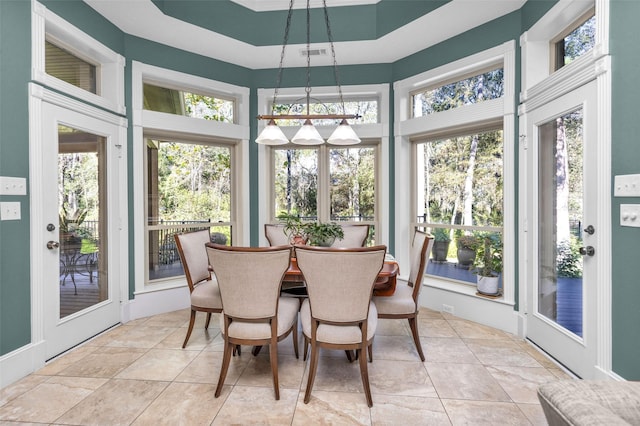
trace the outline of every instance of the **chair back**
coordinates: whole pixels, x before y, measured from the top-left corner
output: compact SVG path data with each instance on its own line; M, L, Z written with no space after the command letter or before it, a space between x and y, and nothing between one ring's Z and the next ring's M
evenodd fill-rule
M362 225L342 225L344 235L342 239L336 239L332 245L332 247L352 248L359 247L364 247L369 233L369 229L370 227L367 223Z
M206 246L206 252L219 286L222 300L223 312L230 317L248 320L255 319L262 319L276 316L281 283L283 277L290 264L291 254L291 246L259 247L245 247L225 246L211 243Z
M298 266L304 277L307 287L312 318L322 321L344 323L364 321L367 317L374 284L383 264L387 246L379 246L347 249L301 246L295 247Z
M205 248L205 244L210 242L210 233L209 229L205 229L187 233L179 234L174 234L174 237L179 255L184 269L190 291L193 292L194 286L200 282L211 279L207 254Z
M290 244L289 236L284 232L284 225L280 224L265 224L264 227L265 236L270 246L275 246L286 245Z
M424 232L416 230L414 234L412 245L410 249L410 269L408 283L409 286L413 287L413 300L417 303L419 294L422 287L422 280L430 253L432 249L434 239L432 236Z

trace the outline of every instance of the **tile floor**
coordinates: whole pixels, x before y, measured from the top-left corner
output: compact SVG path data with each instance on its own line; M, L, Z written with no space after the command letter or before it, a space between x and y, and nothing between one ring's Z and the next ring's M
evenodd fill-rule
M309 405L303 402L308 363L294 357L291 336L278 345L281 401L274 400L268 353L265 349L255 358L248 347L232 359L222 396L213 398L221 361L222 341L215 320L208 331L204 330L204 314L199 313L196 327L186 349L180 349L188 322L188 309L133 321L110 330L52 361L40 370L0 391L0 424L111 425L256 425L260 424L283 425L353 424L372 425L482 425L546 425L536 394L539 383L570 377L528 343L504 332L424 308L420 314L419 326L426 362L420 362L405 320L380 320L374 343L374 362L368 365L374 405L371 409L366 404L357 363L348 363L342 351L323 351Z

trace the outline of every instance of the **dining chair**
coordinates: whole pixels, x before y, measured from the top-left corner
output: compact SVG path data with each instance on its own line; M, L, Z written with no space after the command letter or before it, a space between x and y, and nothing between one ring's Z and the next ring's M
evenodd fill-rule
M397 319L407 319L410 327L415 345L421 360L425 361L419 337L417 317L419 310L419 296L422 286L422 280L426 266L433 244L433 237L423 232L416 230L414 234L412 245L410 249L410 270L408 280L404 283L398 281L394 293L390 296L374 296L373 301L377 307L378 318Z
M289 236L284 232L284 225L280 224L265 224L264 227L265 236L270 246L275 246L286 245L290 244Z
M380 246L357 248L330 248L303 246L296 246L296 255L299 268L305 279L309 297L303 301L300 311L300 315L304 337L304 359L306 359L308 346L311 345L311 357L304 402L309 403L318 365L319 348L344 350L348 353L354 349L359 360L361 376L367 402L370 408L372 404L368 375L366 349L371 348L377 325L377 311L371 300L374 284L379 272L382 268L387 246Z
M189 326L182 348L185 348L193 330L196 312L207 312L205 329L209 328L212 313L222 313L222 303L218 283L211 276L205 245L210 242L210 233L209 229L195 231L181 234L174 234L177 250L182 263L190 293L191 311Z
M341 225L344 234L343 238L335 240L331 246L332 247L348 248L361 247L365 246L369 233L370 226L367 224L358 224L356 225Z
M277 342L292 334L295 354L298 359L297 323L299 304L297 299L284 297L280 297L280 288L282 279L289 266L291 257L291 246L259 247L241 247L225 246L211 243L206 246L209 262L218 281L222 300L223 312L220 318L220 326L224 340L224 349L223 360L218 383L215 393L216 399L220 395L229 366L232 350L235 345L252 345L258 347L268 344L276 400L279 400Z

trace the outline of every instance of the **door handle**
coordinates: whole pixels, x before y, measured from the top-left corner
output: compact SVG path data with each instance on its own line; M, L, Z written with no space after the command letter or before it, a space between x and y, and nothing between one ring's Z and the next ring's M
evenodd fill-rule
M59 242L55 241L48 241L46 245L49 250L51 250L59 248Z
M585 246L587 247L580 247L579 251L581 255L585 255L592 256L595 254L595 250L594 247L590 246Z

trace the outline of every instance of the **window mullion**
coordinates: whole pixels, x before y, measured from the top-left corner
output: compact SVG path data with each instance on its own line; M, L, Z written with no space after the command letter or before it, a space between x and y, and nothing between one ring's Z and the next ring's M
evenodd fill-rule
M330 161L329 157L330 149L326 144L319 147L318 158L319 163L318 166L318 219L322 222L328 222L330 219L330 196L329 192L330 186L330 174L329 167Z

